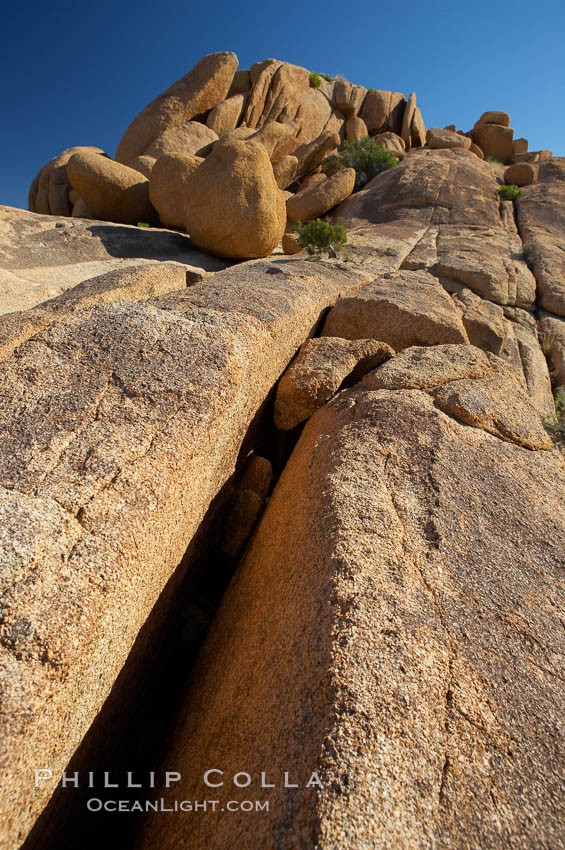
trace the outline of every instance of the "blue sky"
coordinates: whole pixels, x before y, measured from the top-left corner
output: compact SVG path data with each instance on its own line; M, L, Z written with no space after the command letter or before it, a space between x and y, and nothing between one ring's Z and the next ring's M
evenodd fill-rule
M323 0L297 3L233 2L196 3L177 0L100 0L96 3L36 0L31 3L13 3L5 8L0 38L2 129L0 136L0 203L26 207L28 185L43 164L70 145L97 145L112 155L129 122L150 100L187 71L206 53L228 49L238 53L241 68L268 57L275 57L377 89L416 92L427 127L453 123L466 131L486 109L503 109L511 114L516 137L527 136L531 149L550 148L557 155L565 155L565 2L561 0L483 2L479 0L381 2Z

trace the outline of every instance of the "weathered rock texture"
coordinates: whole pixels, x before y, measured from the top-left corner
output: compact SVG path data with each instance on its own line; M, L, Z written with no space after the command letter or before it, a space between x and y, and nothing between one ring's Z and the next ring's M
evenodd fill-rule
M413 92L407 102L400 93L368 90L343 80L324 82L320 89L313 85L309 69L272 59L257 63L249 70L236 71L238 58L233 53L217 53L204 57L195 67L147 106L132 122L119 145L115 162L107 159L106 165L93 159L82 182L76 172L71 182L66 164L74 153L101 152L96 148L72 148L47 163L32 182L29 193L29 210L66 216L88 216L129 223L152 218L154 212L148 205L146 182L132 176L134 171L149 179L157 159L165 155L196 155L207 158L218 142L254 141L263 145L275 167L284 158L287 162L275 169L279 188L287 188L295 177L315 174L325 157L347 139L361 139L369 133L378 135L378 143L403 158L405 149L426 144L425 126ZM325 188L332 189L331 199L319 199L300 215L304 220L324 213L351 193L343 188L351 182L349 175L336 176ZM234 230L244 228L251 219L245 197L233 186L229 201ZM178 205L179 188L172 182L160 205L166 210L161 221L166 226L185 227L176 215L170 216L170 208ZM214 187L209 188L203 208L214 204ZM207 250L222 256L222 248L207 240ZM248 184L261 177L261 169L256 176L248 162ZM263 257L264 249L258 248L256 253L240 255ZM297 169L288 161L289 156L298 160ZM229 183L230 174L226 171L224 182ZM343 184L336 192L335 182ZM83 192L76 191L80 181Z
M453 300L462 313L462 321L471 343L485 350L498 354L504 347L508 333L503 308L499 305L480 297L467 287L463 287L454 293Z
M184 289L192 282L184 266L180 263L163 261L153 263L149 261L142 264L124 265L83 281L64 292L29 310L11 312L0 317L0 361L9 357L17 347L35 334L66 315L86 308L113 302L142 302L163 294Z
M491 157L496 160L506 164L512 158L512 151L513 131L510 127L491 123L486 123L480 125L473 130L473 139L478 146L482 149L487 158Z
M65 166L73 155L78 152L90 152L106 156L102 149L94 147L82 147L78 146L67 149L47 163L39 172L29 188L28 205L30 211L40 213L67 216L71 214L72 204L70 196L72 188L69 182Z
M286 225L286 212L284 198L276 182L268 156L261 144L235 141L217 145L201 166L186 177L186 198L184 208L184 221L186 229L197 246L220 256L236 258L264 257L271 253L281 239Z
M69 313L39 331L22 332L16 352L3 363L0 387L0 492L3 614L0 645L2 686L2 850L19 846L54 788L35 790L27 778L37 764L50 765L55 775L63 769L102 705L157 597L176 568L212 499L232 474L244 435L256 412L303 340L338 296L367 282L366 274L294 261L271 275L269 265L256 264L221 274L188 290L140 303L115 302Z
M270 59L251 67L251 90L243 120L244 125L259 129L269 121L289 122L299 118L302 125L297 140L300 144L310 142L320 134L332 116L331 104L323 93L310 87L310 73L306 68Z
M562 236L565 231L565 158L556 158L548 162L541 163L539 167L538 182L523 189L523 195L516 201L519 232L524 242L524 248L538 285L541 306L548 311L565 317L565 249Z
M355 171L351 168L339 170L331 177L310 186L288 199L286 206L286 213L292 221L302 220L306 221L319 216L336 206L347 198L353 190L355 181Z
M530 185L534 183L537 177L537 170L536 166L530 163L525 162L523 163L516 163L508 167L504 172L504 183L510 185L515 185L519 187Z
M367 230L367 223L371 224L370 234L373 245L381 236L389 253L395 250L394 240L402 250L401 261L407 270L425 269L447 282L454 281L465 285L481 296L497 303L531 307L535 300L535 281L522 254L522 244L512 217L505 214L496 193L498 185L489 164L482 161L469 151L457 150L417 150L396 167L378 176L362 191L354 195L338 208L335 215L342 216L354 236L356 229Z
M369 371L375 368L394 354L393 349L386 344L372 339L350 341L338 338L324 337L305 341L296 357L279 382L275 399L274 414L274 421L277 428L287 430L291 429L308 418L332 396L346 380L352 384L357 382Z
M220 103L212 109L207 119L207 126L212 130L220 137L226 133L235 129L242 117L247 98L242 94L235 94Z
M540 326L542 341L547 352L549 360L551 364L553 376L559 385L565 387L565 319L542 312L540 318Z
M222 849L227 846L377 848L562 846L563 803L558 745L563 704L560 608L564 604L559 571L563 569L565 484L563 460L557 452L526 450L440 412L426 392L402 390L350 391L339 396L310 419L225 599L199 659L168 758L184 776L176 794L191 800L204 793L203 774L213 765L225 772L211 778L225 783L213 791L221 806L228 800L269 799L270 812L217 814L201 812L199 818L151 818L141 847L173 848L182 844ZM251 787L235 788L231 778L243 769L253 777ZM324 788L304 787L315 770ZM260 789L261 770L276 788ZM285 771L298 788L283 788Z
M271 58L238 72L234 53L208 55L133 120L112 161L98 149L70 148L43 167L29 188L30 213L0 208L0 664L0 850L18 849L48 801L61 771L93 744L108 753L109 707L134 672L143 695L155 693L160 725L181 685L161 671L191 665L240 557L239 566L180 702L177 725L134 736L138 761L167 741L163 762L183 774L176 798L269 799L269 810L147 817L138 836L91 832L92 846L354 850L475 850L532 847L565 850L562 752L565 477L551 385L565 384L564 161L514 138L507 112L486 111L470 130L426 128L414 92L411 96L313 77L307 69ZM344 142L368 134L402 161L352 195L360 174L343 169L328 178L322 160ZM299 250L291 219L327 215L335 205L347 228L347 255L317 262L280 254ZM69 803L55 796L64 833L37 822L33 850L84 845L67 818ZM156 209L162 223L191 235L109 224L91 218L153 223ZM499 184L514 176L525 188L516 204L498 197ZM127 699L141 730L145 700L132 685ZM194 250L195 243L207 252L252 261L233 268ZM210 767L225 772L212 796L202 777ZM33 769L45 765L56 779L33 788ZM251 775L249 787L232 782L241 770ZM157 668L164 687L151 688Z
M218 134L202 123L195 121L189 121L179 126L168 129L149 145L144 154L157 158L166 154L198 154L201 149L214 142L219 138Z
M156 157L143 155L139 155L129 162L129 167L138 171L149 179L153 168L156 162ZM80 197L75 202L75 206L81 200ZM73 208L73 216L75 213L75 208ZM73 192L78 196L75 189Z
M397 350L414 345L434 345L442 343L461 343L469 341L460 316L449 296L435 278L425 272L385 273L381 279L365 287L361 292L341 299L330 312L323 328L323 335L351 339L362 339L373 338L387 343Z
M80 283L109 271L163 261L178 263L184 269L188 283L204 278L207 273L218 271L226 267L226 262L198 251L186 235L163 230L157 230L76 219L62 219L34 214L0 205L0 314L29 309L70 289Z
M523 321L524 316L520 316L514 322L510 323L517 343L519 357L525 385L532 402L542 417L546 420L554 419L554 400L552 392L551 378L557 383L559 383L559 370L557 366L558 346L551 343L547 350L547 359L540 344L538 328L529 314L525 314L530 321ZM540 314L540 328L543 337L543 319ZM561 338L561 352L565 348L563 344L565 340ZM550 379L550 373L548 365L552 372Z
M553 418L553 400L548 372L544 357L537 343L522 326L516 324L516 363L495 356L486 348L487 356L474 346L446 344L407 348L391 362L367 376L363 382L368 389L424 389L436 392L435 398L437 405L446 412L452 413L468 424L475 424L503 439L507 439L529 448L548 448L552 445L541 424L540 417Z
M415 346L405 349L380 368L373 371L364 378L362 385L371 390L384 389L390 390L405 389L433 390L445 384L455 381L475 379L485 379L492 374L492 368L485 353L470 344L448 344L426 347Z
M273 165L273 171L278 187L284 190L295 178L298 172L299 164L297 157L290 155L285 155L278 160Z
M414 152L395 168L380 175L337 209L336 215L344 218L353 242L358 235L369 233L372 245L382 244L383 262L388 263L387 257L399 251L402 267L411 270L426 269L448 286L454 282L465 285L482 297L503 304L532 307L535 301L536 284L522 253L522 244L512 217L498 199L496 192L498 185L489 165L466 150L422 150Z
M151 172L149 192L150 198L159 215L161 223L166 227L183 229L185 222L185 208L187 197L187 181L190 176L203 162L202 158L189 154L175 154L160 156Z
M140 222L147 224L158 224L157 216L149 197L149 180L138 171L99 155L88 151L74 154L67 164L66 169L70 183L80 196L94 216L100 219L107 219L126 224L136 224Z
M432 149L440 149L463 148L469 150L471 146L471 139L448 129L430 128L427 132L427 140L428 146Z
M369 90L360 112L360 116L364 121L371 135L375 135L389 130L399 135L402 127L402 121L406 104L404 97L401 93L381 90Z

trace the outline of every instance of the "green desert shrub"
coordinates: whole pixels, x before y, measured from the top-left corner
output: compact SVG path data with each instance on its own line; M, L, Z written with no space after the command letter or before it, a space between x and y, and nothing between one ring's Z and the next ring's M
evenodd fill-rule
M514 201L523 194L521 189L519 189L517 185L513 184L503 184L497 191L498 195L505 200L510 200Z
M358 191L372 179L380 173L397 165L398 161L394 155L384 147L378 146L373 138L366 136L359 140L351 142L345 141L340 152L326 158L322 165L324 172L329 175L334 173L342 168L353 168L356 173L354 191Z
M347 241L347 237L345 229L342 223L333 225L321 219L317 218L305 223L299 221L295 223L294 229L298 235L299 242L302 247L306 249L311 256L320 256L325 250L331 256L336 257Z
M314 72L310 72L310 86L315 88L319 88L322 84L322 79L328 82L332 82L332 77L326 74L321 74Z
M138 222L137 225L137 227L145 228L149 228L150 226L148 222Z

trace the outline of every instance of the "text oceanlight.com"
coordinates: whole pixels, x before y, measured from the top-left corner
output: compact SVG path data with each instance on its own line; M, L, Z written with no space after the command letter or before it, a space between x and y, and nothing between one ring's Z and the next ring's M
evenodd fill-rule
M236 801L232 800L222 803L218 800L204 800L200 801L184 800L166 800L162 798L155 800L132 801L128 800L102 800L98 798L90 798L85 805L90 812L121 812L125 813L140 812L183 812L187 813L210 812L269 812L269 800L253 800Z

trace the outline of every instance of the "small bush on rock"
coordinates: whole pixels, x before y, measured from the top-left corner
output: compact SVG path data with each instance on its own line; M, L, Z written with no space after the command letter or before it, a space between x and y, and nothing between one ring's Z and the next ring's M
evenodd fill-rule
M342 168L354 168L356 176L354 191L358 191L372 179L380 173L397 165L398 161L390 151L383 147L378 146L373 138L366 136L359 140L351 142L344 141L341 152L330 156L325 159L322 165L323 170L328 176Z
M319 256L326 250L331 257L336 257L347 241L347 236L343 224L332 225L321 219L317 218L305 223L299 221L295 223L294 229L298 235L300 245L307 250L310 256Z
M523 194L521 189L519 189L517 185L513 184L503 184L497 191L498 195L505 200L510 200L514 201Z
M315 72L310 72L310 86L314 88L319 88L322 84L322 76Z

